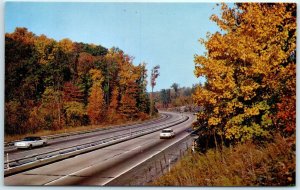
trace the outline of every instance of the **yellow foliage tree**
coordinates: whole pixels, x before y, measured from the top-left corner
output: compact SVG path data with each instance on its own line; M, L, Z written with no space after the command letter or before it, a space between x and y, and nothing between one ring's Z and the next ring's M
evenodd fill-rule
M53 48L56 43L53 39L50 39L45 36L46 35L42 35L38 37L36 37L34 42L36 50L38 54L39 60L37 61L41 64L46 64L50 61L53 61L54 57L52 53L51 55L52 52L49 52L49 49Z
M119 84L120 82L120 88L121 96L120 105L119 109L120 113L124 119L132 119L136 117L138 113L137 104L136 99L138 95L137 91L138 87L136 82L139 76L135 69L133 65L126 61L127 62L124 62L120 70L120 79Z
M209 130L216 134L224 136L228 139L244 141L258 137L269 137L276 128L276 118L271 118L277 112L276 105L284 93L283 86L287 86L286 82L278 77L282 75L288 75L293 82L295 79L295 62L291 60L296 48L296 4L286 3L278 3L274 4L264 3L237 3L233 8L229 8L225 3L221 5L222 12L221 17L214 15L210 18L220 27L221 31L214 34L208 34L208 40L201 39L200 42L205 45L207 51L205 55L195 55L195 75L198 77L205 77L206 81L205 85L199 86L193 96L196 103L204 109L198 113L198 121L203 124L208 125ZM289 86L289 90L295 89L295 83L291 82ZM290 68L294 68L287 73L285 68Z

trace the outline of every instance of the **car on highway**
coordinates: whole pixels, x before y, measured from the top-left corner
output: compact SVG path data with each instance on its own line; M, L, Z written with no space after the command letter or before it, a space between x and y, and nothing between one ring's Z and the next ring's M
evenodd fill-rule
M163 129L160 134L160 139L167 138L173 138L175 135L174 131L172 130L174 129L168 128L167 129Z
M21 141L15 142L14 145L15 147L20 148L27 148L31 149L31 148L39 146L43 146L47 145L47 139L44 139L40 137L36 136L28 136L30 137L26 137Z

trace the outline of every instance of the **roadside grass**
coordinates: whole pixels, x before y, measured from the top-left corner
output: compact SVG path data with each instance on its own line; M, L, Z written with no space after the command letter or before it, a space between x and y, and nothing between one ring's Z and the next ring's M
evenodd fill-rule
M258 146L252 143L241 144L234 147L225 148L221 151L211 150L204 154L194 153L189 153L172 168L170 172L162 176L155 181L147 185L154 186L295 186L296 156L295 147L285 139L279 135L275 137L274 142Z
M159 115L157 114L152 117L140 119L133 121L123 121L119 120L115 121L112 123L102 123L101 125L97 125L79 126L75 127L71 126L67 126L61 129L57 130L42 130L35 133L29 133L17 135L4 135L4 142L11 142L13 141L22 139L27 136L41 136L54 135L66 133L75 132L85 131L90 130L104 128L116 126L121 125L134 124L138 124L148 120L154 119L159 117Z

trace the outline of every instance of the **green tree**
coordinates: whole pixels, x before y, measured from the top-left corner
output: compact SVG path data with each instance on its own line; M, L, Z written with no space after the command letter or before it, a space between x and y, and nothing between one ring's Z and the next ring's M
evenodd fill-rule
M172 87L175 93L175 100L178 96L179 88L179 84L175 83L174 82L171 86L171 89Z
M170 89L162 89L160 92L160 97L164 108L168 108L170 101L171 103Z
M156 85L156 80L160 74L159 71L160 67L161 66L158 65L154 66L151 70L150 82L151 88L151 96L150 103L151 101L150 108L150 114L152 117L153 113L154 104L153 95L153 90Z
M41 79L42 73L40 73L41 66L38 63L37 53L34 46L35 36L32 32L30 32L25 28L16 28L16 30L12 33L5 35L5 54L6 52L5 61L5 93L6 101L14 100L18 100L23 106L27 99L34 100L41 97L40 96L43 90Z
M148 95L146 91L147 83L147 74L146 63L141 63L143 64L139 64L136 68L135 66L135 71L137 74L137 78L136 82L138 87L137 88L137 96L136 100L137 104L137 107L139 111L144 113L149 114L150 110L150 100Z
M47 87L44 92L42 96L41 104L39 107L39 114L44 120L43 128L47 130L55 130L60 129L62 128L64 123L63 120L62 107L63 107L61 99L62 99L62 92L57 90L53 87Z

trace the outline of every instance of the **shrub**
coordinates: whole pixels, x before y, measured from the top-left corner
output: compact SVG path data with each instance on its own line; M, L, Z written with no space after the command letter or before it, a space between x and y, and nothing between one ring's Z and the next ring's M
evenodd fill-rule
M223 148L223 150L210 149L205 154L197 153L190 153L175 165L171 172L166 174L150 185L161 186L286 186L295 185L295 171L296 155L293 146L295 145L279 135L277 135L272 143L265 144L264 146L259 146L251 142L240 144L234 147Z

